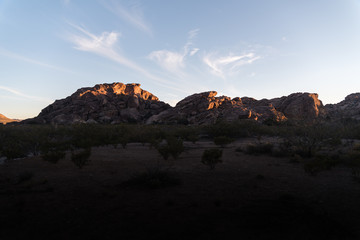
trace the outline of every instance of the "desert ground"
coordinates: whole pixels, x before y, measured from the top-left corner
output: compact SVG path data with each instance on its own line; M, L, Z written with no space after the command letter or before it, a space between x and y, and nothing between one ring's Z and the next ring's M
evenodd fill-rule
M3 162L0 166L0 239L79 239L360 239L360 183L354 180L349 169L341 166L337 166L328 171L323 171L314 176L305 172L302 164L289 158L278 158L262 155L247 155L235 149L256 139L248 138L236 141L223 148L222 163L217 164L214 170L201 163L201 157L204 149L218 147L208 140L200 140L196 143L184 142L185 150L177 160L171 159L165 161L155 149L151 149L148 144L130 143L126 148L110 146L93 147L89 164L80 169L73 164L68 153L65 158L54 164L43 160L38 156ZM139 183L131 181L141 174L154 172L158 168L177 181L160 186L157 182Z

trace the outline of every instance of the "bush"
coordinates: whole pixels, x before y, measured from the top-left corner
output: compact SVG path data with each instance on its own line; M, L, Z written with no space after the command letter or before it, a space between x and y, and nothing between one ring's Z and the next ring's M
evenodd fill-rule
M288 139L284 139L279 145L278 148L272 150L272 156L277 157L287 157L294 156L295 154L293 151L293 146L292 142Z
M201 161L202 163L209 166L211 170L213 170L217 164L222 162L221 158L222 156L222 150L218 149L208 149L203 152L203 153Z
M125 149L129 141L129 139L125 136L123 136L118 139L118 140L121 145L122 145L123 149Z
M49 162L54 163L56 163L61 159L65 158L65 154L66 155L64 151L54 150L50 151L48 151L48 152L42 155L42 159Z
M195 134L190 134L192 135L188 135L186 138L186 140L190 141L195 144L199 139L199 136Z
M337 165L340 161L338 157L337 156L317 155L314 159L306 160L304 163L304 171L312 175L316 175L318 172L326 170L330 170L333 167Z
M28 153L27 149L26 149L23 144L20 140L18 141L11 142L13 141L11 141L7 144L3 146L2 155L3 155L8 159L13 159L26 157Z
M273 144L269 143L260 143L258 144L248 144L245 150L245 153L250 154L256 155L261 154L271 154L273 149Z
M91 155L91 148L87 148L82 150L78 152L76 152L72 151L71 155L71 159L74 164L80 169L84 166L88 164L90 155Z
M351 168L352 172L352 174L355 180L360 181L360 150L358 146L359 145L356 145L351 152L350 152L345 156L343 158L345 165L346 165Z
M165 160L167 160L169 156L171 156L175 159L177 159L184 150L183 143L182 139L177 138L172 136L169 136L166 141L168 143L164 144L159 144L157 147L158 152L160 153Z
M219 145L224 148L227 145L233 142L234 140L235 139L225 136L217 136L219 137L214 137L214 143L217 145Z

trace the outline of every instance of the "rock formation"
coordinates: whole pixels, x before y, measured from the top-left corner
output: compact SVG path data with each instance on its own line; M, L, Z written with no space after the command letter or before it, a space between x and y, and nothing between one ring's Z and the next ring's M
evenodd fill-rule
M220 120L233 121L239 119L252 119L260 121L270 120L278 122L289 119L310 120L314 120L323 114L323 106L317 94L303 93L297 93L284 97L269 100L265 99L261 100L246 97L242 98L237 97L233 99L225 96L216 97L217 92L210 91L189 96L179 102L176 106L149 118L146 123L178 123L201 124L210 124Z
M73 94L65 99L57 100L52 104L42 110L38 116L32 119L25 120L24 123L57 123L61 124L78 123L111 123L134 122L141 123L145 121L150 117L163 111L171 107L160 100L151 93L141 89L139 84L132 84L114 83L112 84L99 84L89 88L83 88L79 89Z
M354 93L349 95L345 98L346 99L336 104L329 104L325 105L325 107L327 114L327 118L332 120L349 119L360 120L360 93Z
M10 119L5 116L1 114L0 115L0 124L6 124L12 122L17 122L20 120L14 119Z
M41 111L37 117L23 121L25 123L57 123L61 124L78 123L126 123L131 122L136 123L185 124L210 124L220 120L231 121L242 119L253 119L261 122L269 120L277 122L283 121L288 119L311 120L324 116L324 108L317 94L305 93L296 93L279 98L257 100L253 98L245 97L241 98L237 97L232 99L226 96L222 96L216 97L217 91L212 91L194 94L189 96L177 103L176 107L171 107L167 104L161 101L151 93L141 89L139 84L132 84L114 83L112 84L100 84L93 87L80 89L70 96L64 99L58 100Z
M325 114L324 107L322 103L318 98L318 94L312 93L294 93L286 97L276 98L270 100L274 106L277 110L284 113L287 118L296 119L309 119L307 120L315 119Z

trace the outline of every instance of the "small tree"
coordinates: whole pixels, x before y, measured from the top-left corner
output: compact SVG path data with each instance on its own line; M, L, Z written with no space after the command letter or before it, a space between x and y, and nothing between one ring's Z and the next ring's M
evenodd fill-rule
M169 136L166 141L168 143L164 144L160 144L156 147L158 151L162 156L166 161L170 155L175 159L177 159L184 150L183 142L182 139L174 137L175 136Z
M203 153L201 162L204 164L209 166L212 171L215 167L217 163L221 163L222 161L221 156L222 158L222 150L220 149L206 149Z
M91 148L87 148L85 149L84 149L79 152L74 152L74 150L71 154L71 159L74 164L79 168L81 169L84 166L89 162L89 158L91 154Z

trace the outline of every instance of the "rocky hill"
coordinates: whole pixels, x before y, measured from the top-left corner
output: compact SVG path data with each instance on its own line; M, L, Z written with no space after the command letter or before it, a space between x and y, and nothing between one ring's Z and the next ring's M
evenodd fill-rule
M6 124L12 122L17 122L20 120L14 119L10 119L5 116L1 114L0 115L0 124Z
M171 107L167 104L162 102L154 95L140 88L140 84L133 84L114 83L110 84L99 84L92 87L79 89L73 94L65 99L57 100L52 104L45 108L41 112L37 117L23 121L26 123L57 123L61 124L78 123L110 123L135 122L140 123L144 122L150 117Z
M151 93L140 88L140 84L133 84L113 83L111 84L98 84L93 87L83 88L80 89L70 96L64 99L58 100L41 111L37 117L23 121L25 123L57 123L61 124L80 123L127 123L131 122L136 123L145 123L150 124L157 123L178 124L176 123L189 124L210 124L220 120L224 120L231 121L239 119L253 119L262 122L268 120L280 122L288 119L309 120L313 120L326 115L325 110L317 94L307 93L296 93L279 98L257 100L253 98L245 97L241 98L237 97L232 99L226 96L222 96L216 97L217 91L212 91L194 94L189 96L177 103L176 107L171 107L167 104L161 101Z
M360 120L360 93L354 93L349 95L345 98L346 99L336 104L329 104L325 105L325 107L327 114L328 119L334 120L347 119L351 119Z
M303 93L297 93L284 97L267 100L269 99L258 100L246 97L242 98L237 97L232 99L225 96L216 97L217 92L211 91L189 96L178 103L174 108L170 108L148 119L147 123L174 123L207 124L213 123L221 119L229 121L240 119L253 119L259 121L271 120L278 122L290 119L309 120L313 120L319 117L324 113L322 103L318 98L317 94Z

